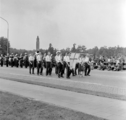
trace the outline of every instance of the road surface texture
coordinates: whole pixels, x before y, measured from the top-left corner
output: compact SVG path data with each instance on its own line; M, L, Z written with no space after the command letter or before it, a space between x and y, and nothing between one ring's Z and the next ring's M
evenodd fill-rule
M25 97L31 98L35 100L40 101L54 105L65 108L69 108L69 109L81 112L95 116L102 118L104 118L110 120L126 120L126 101L124 101L113 99L91 95L79 93L68 91L57 89L46 87L35 85L28 84L19 82L2 79L0 79L0 91L8 92Z
M5 67L1 68L0 66L0 78L8 79L10 80L22 82L44 86L49 87L55 88L72 91L94 95L111 98L121 100L126 100L126 71L117 72L113 71L105 71L95 70L91 71L91 76L81 78L77 76L70 79L60 78L60 79L54 74L54 70L51 77L46 77L45 75L41 76L33 75L29 75L28 70L29 69L13 68L7 68ZM44 72L45 74L45 71Z

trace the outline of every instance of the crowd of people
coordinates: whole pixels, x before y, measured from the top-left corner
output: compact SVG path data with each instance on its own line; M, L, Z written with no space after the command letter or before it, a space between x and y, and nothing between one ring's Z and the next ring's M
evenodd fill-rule
M113 71L117 71L126 70L126 58L124 57L111 57L109 58L102 56L101 55L99 59L95 59L94 64L94 68L97 69L102 70L106 70L111 71L109 70Z
M45 75L47 76L51 76L53 68L55 69L55 73L59 78L63 77L61 78L65 77L69 79L71 75L74 76L78 75L81 76L90 76L90 73L92 69L107 70L111 70L115 71L126 70L126 61L120 57L113 57L109 58L102 56L98 58L95 58L95 59L88 54L80 54L79 58L76 61L76 62L75 66L71 65L71 54L72 53L68 52L63 56L61 52L59 51L56 52L56 56L53 56L50 52L43 54L39 51L37 51L37 52L33 54L34 53L29 54L25 53L24 55L20 54L21 55L16 54L14 55L13 53L9 55L8 53L5 57L1 53L0 59L0 63L1 67L4 65L6 65L6 67L19 67L24 68L22 67L28 68L29 66L29 74L34 74L36 70L37 75L44 75L43 73L43 69L46 69Z
M36 69L37 76L38 75L43 75L43 69L46 69L46 73L45 74L46 76L51 75L52 75L52 69L55 68L55 73L59 78L61 77L65 77L69 79L71 75L74 76L78 75L89 76L91 68L89 64L89 56L87 55L83 56L82 54L79 59L79 64L76 65L76 68L71 65L70 63L70 59L71 53L69 52L66 53L64 57L60 51L58 51L56 52L56 56L53 56L50 52L43 54L39 51L38 51L34 54L32 53L28 55L26 52L25 55L19 55L15 54L15 56L13 53L9 55L8 53L6 56L1 55L0 58L0 62L1 68L4 65L6 65L6 67L21 67L21 68L25 67L25 68L29 67L29 74L34 74Z

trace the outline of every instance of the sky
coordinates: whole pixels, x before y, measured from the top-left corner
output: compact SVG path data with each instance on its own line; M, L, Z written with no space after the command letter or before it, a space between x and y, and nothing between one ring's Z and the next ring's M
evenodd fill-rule
M40 39L40 48L47 49L51 42L54 48L60 49L69 47L71 48L73 43L76 43L76 45L85 45L88 49L97 46L99 47L104 46L110 47L111 46L119 46L126 47L126 0L0 0L0 16L6 19L9 23L9 40L11 44L11 47L19 49L28 49L28 50L36 48L36 39L38 35ZM2 36L7 37L7 26L6 22L0 19L0 37Z

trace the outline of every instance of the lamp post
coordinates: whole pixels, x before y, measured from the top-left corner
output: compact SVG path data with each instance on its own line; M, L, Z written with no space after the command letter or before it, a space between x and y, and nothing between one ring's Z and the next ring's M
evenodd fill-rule
M8 50L9 48L8 49L9 45L9 41L8 43L9 39L9 24L7 20L1 17L0 18L6 22L7 24L7 53L8 55Z

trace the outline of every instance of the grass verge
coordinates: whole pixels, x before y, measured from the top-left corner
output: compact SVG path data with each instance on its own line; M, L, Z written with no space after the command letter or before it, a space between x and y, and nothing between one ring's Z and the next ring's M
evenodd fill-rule
M75 112L75 111L63 108L58 107L53 105L51 105L37 101L32 100L27 98L22 97L8 93L4 92L0 92L0 120L106 120L101 118L100 118L90 115L79 112Z

